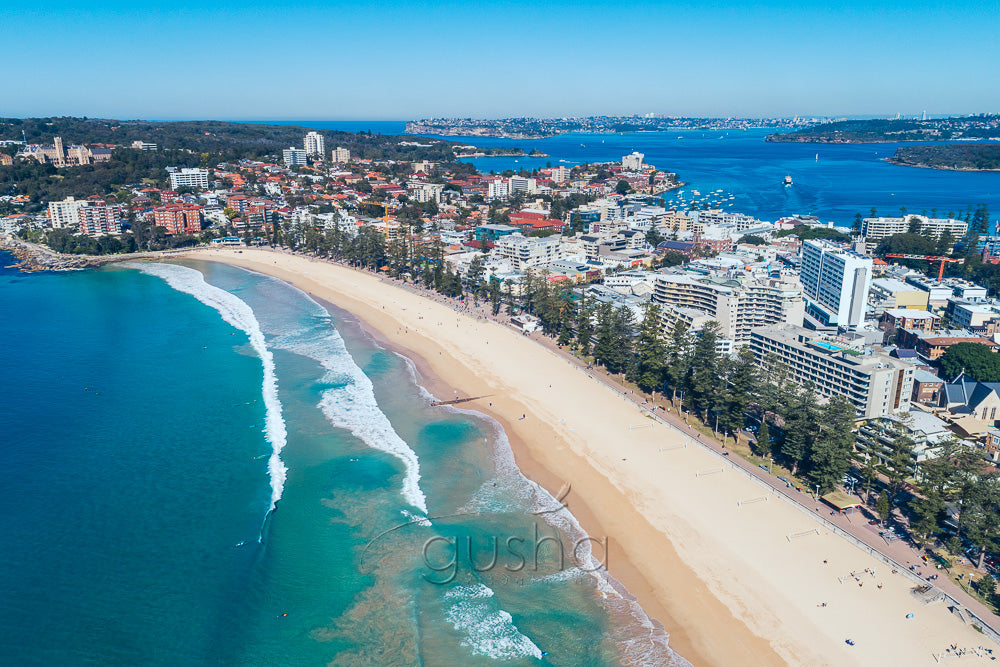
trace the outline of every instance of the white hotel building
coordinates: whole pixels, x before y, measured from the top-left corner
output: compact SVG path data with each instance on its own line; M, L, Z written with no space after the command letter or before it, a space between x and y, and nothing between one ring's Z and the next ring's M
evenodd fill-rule
M843 329L853 330L860 326L864 319L872 276L873 259L845 249L840 245L823 240L808 240L803 242L800 273L804 293L808 302L805 311L825 325L835 325Z

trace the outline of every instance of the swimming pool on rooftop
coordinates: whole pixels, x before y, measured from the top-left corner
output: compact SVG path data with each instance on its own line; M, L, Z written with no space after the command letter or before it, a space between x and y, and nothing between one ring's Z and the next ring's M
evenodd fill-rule
M823 341L814 341L813 345L832 352L836 352L841 350L844 348L829 342Z

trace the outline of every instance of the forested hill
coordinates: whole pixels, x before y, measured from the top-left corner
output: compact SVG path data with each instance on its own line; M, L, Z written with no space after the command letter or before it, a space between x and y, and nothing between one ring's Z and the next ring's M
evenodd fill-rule
M941 169L975 171L1000 170L1000 144L994 143L982 144L984 143L973 144L963 143L900 147L889 161L896 164Z
M911 141L935 141L982 140L1000 137L1000 115L982 115L924 120L898 120L872 119L836 121L786 133L769 135L766 140L772 142L839 143L877 143Z
M289 146L302 147L304 134L313 129L325 135L327 150L339 146L350 149L352 157L363 158L404 160L423 159L442 162L454 161L453 142L434 139L416 139L407 136L352 133L303 127L212 121L164 121L120 120L61 117L56 118L0 118L0 140L21 140L24 136L29 143L51 144L54 136L62 137L64 144L114 144L128 147L133 141L140 140L156 144L162 149L188 150L197 153L209 153L226 159L255 158L272 155ZM419 142L430 146L406 145Z

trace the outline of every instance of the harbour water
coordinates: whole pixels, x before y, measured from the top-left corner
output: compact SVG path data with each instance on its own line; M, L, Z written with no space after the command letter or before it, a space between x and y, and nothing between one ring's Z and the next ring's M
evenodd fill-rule
M321 305L284 282L233 267L193 262L120 266L80 272L25 275L6 268L0 275L0 313L0 331L9 359L0 423L8 443L0 452L12 508L1 536L0 604L7 621L0 628L0 658L6 664L495 664L686 664L667 647L667 635L593 570L603 554L589 551L571 514L519 473L499 425L471 411L432 407L408 360L377 345L349 314Z
M794 214L813 215L839 226L849 226L858 212L867 217L874 206L880 215L898 215L904 205L909 213L964 214L968 207L986 203L994 213L1000 212L1000 172L960 172L897 166L886 161L899 147L916 143L838 144L767 143L763 139L774 130L732 130L607 134L568 134L534 140L475 137L443 137L481 147L517 147L529 151L538 149L549 157L517 157L478 158L470 160L483 172L614 161L634 151L644 153L646 162L678 174L687 185L680 206L686 207L696 198L702 208L711 203L767 221ZM321 121L270 122L358 132L366 124L373 132L385 134L403 133L405 122ZM793 185L785 187L784 176L792 176Z

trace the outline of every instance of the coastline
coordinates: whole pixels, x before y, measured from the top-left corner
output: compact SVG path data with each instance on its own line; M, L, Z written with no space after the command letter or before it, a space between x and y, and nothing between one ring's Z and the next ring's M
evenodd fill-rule
M318 260L264 250L220 250L189 251L191 259L225 262L275 276L354 314L379 341L413 359L428 389L436 394L493 395L491 410L477 402L468 406L494 417L505 429L522 473L552 492L571 481L570 509L590 535L607 535L611 541L609 572L636 597L649 616L664 623L673 649L694 664L832 664L903 661L913 664L933 664L932 652L954 643L977 646L986 640L958 623L943 607L916 609L903 576L884 574L886 590L874 595L874 582L863 595L838 581L837 575L885 565L828 532L790 546L783 539L790 528L809 528L810 518L779 500L738 511L735 501L761 491L751 482L735 474L699 480L694 473L719 462L697 447L673 449L685 436L661 424L629 432L629 424L647 426L642 411L539 345L498 324L476 319L372 275ZM903 621L905 610L919 611L919 621ZM844 636L858 638L857 646L844 646ZM820 609L817 600L831 601L830 609ZM600 405L599 411L581 409L581 405Z
M962 172L971 172L976 173L981 172L985 173L994 172L1000 172L1000 169L984 169L964 168L911 163L890 158L883 159L888 163L897 166L901 166L936 170Z

